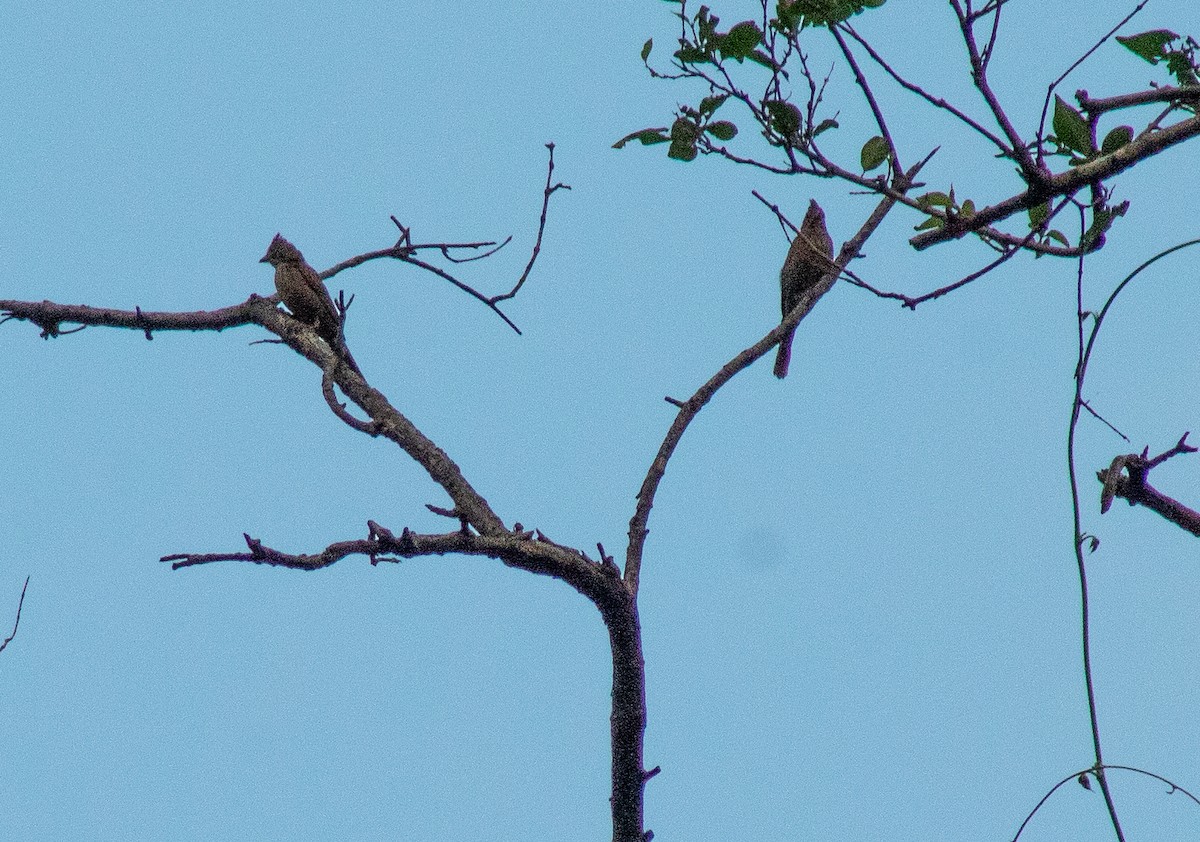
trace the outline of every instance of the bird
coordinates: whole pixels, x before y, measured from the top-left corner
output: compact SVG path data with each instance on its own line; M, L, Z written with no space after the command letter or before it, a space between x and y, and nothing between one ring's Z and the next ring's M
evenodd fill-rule
M780 275L782 316L786 318L804 294L832 269L833 243L826 227L824 211L815 200L811 200L808 210L797 235L792 241ZM774 368L775 377L783 379L787 375L790 361L791 347L795 332L794 326L780 341Z
M268 263L275 268L275 286L282 302L296 319L315 328L318 335L357 372L358 368L345 345L341 333L341 318L325 286L317 273L305 260L301 252L290 242L277 233L259 262Z

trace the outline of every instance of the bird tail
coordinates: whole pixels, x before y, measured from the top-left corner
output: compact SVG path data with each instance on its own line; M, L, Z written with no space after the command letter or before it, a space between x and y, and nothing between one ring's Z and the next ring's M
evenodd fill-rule
M778 378L783 379L788 373L790 361L791 347L794 336L794 330L785 336L780 342L774 367L774 375Z

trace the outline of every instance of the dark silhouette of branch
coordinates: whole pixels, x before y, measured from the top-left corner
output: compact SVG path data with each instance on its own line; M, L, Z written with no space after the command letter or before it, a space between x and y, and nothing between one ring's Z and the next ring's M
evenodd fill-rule
M0 651L1 653L15 637L19 626L19 622L29 579L28 575L22 588L17 607L16 614L12 631L0 644Z
M985 63L976 43L974 28L975 18L971 17L968 9L964 9L961 0L949 0L958 20L961 35L966 46L974 84L990 110L993 118L1007 140L1007 144L1027 183L1037 184L1043 174L1035 163L1024 142L1012 124L989 83Z
M859 252L862 246L897 202L889 196L884 196L856 234L842 246L830 273L805 293L790 314L756 343L735 356L685 401L669 398L665 400L680 408L645 476L637 495L637 505L629 527L624 578L636 596L638 588L645 540L649 533L648 522L656 493L670 459L691 422L717 391L737 374L776 346L782 338L808 314L816 303L833 285L841 271ZM914 181L923 162L916 165L902 177L900 188Z
M1200 116L1186 119L1160 131L1144 134L1110 154L1101 156L1057 175L1050 175L1040 184L967 217L960 216L946 220L946 227L918 234L909 241L914 248L922 250L936 244L959 238L986 228L1017 213L1030 209L1058 196L1071 196L1079 190L1112 177L1149 158L1173 146L1200 135Z
M1173 447L1153 459L1148 458L1147 451L1140 454L1126 454L1115 457L1109 467L1097 472L1097 478L1102 484L1101 512L1106 512L1115 498L1126 499L1130 506L1144 505L1194 535L1200 536L1200 514L1182 503L1160 492L1148 483L1149 472L1165 460L1177 455L1196 452L1197 448L1186 443L1186 432Z
M1015 157L1011 149L1001 138L946 100L932 95L919 86L902 77L879 53L848 24L840 24L839 29L848 34L867 51L868 55L890 76L903 88L921 97L935 107L948 112L994 144L1005 157Z
M562 183L552 184L554 143L546 146L549 151L546 185L543 191L543 201L534 245L524 270L509 292L488 296L460 280L450 273L415 256L421 250L438 250L447 261L458 264L479 260L493 255L511 241L511 236L498 244L494 241L463 243L411 243L411 230L392 215L392 221L402 233L400 239L391 247L361 254L341 262L319 274L324 281L341 272L375 259L390 258L414 265L441 278L487 306L517 333L521 334L520 328L498 307L500 302L514 298L531 273L541 250L547 220L550 197L560 189L570 190L570 186ZM486 252L465 258L454 257L454 251L475 250L489 247Z
M1041 142L1044 137L1045 126L1051 100L1055 90L1066 78L1073 71L1113 36L1127 23L1143 9L1150 0L1141 0L1141 2L1107 33L1098 40L1093 46L1074 61L1059 77L1049 84L1044 101L1037 136L1038 140L1039 156L1041 153Z
M494 296L488 302L493 305L500 301L514 297L527 280L540 253L545 228L550 197L559 189L571 189L569 185L562 183L552 184L554 165L553 155L555 146L551 143L546 145L549 151L549 161L545 187L543 193L543 200L536 239L527 264L523 272L514 286L509 292Z
M1114 289L1099 312L1095 314L1090 333L1084 330L1089 314L1083 307L1084 259L1079 257L1076 282L1077 334L1078 353L1075 374L1075 385L1067 439L1067 463L1072 505L1075 555L1080 592L1080 615L1084 680L1095 763L1095 772L1114 831L1119 839L1124 837L1112 794L1105 775L1091 656L1090 616L1091 612L1084 545L1087 540L1082 528L1082 509L1078 470L1076 466L1076 438L1080 416L1085 404L1083 392L1088 366L1105 318L1118 297L1134 278L1159 260L1174 252L1200 242L1195 240L1165 250L1145 261L1125 277ZM1120 473L1114 464L1100 481L1105 485L1104 495L1116 494ZM1080 230L1085 228L1082 208L1080 214ZM1186 445L1182 437L1176 448ZM1091 544L1094 550L1096 542L1093 537ZM1102 510L1106 498L1102 495Z
M242 304L211 311L173 312L147 312L137 308L132 311L82 305L62 305L50 301L30 302L0 299L0 323L10 320L28 321L42 328L41 337L47 339L78 332L79 328L72 330L61 330L63 323L131 329L143 332L148 339L152 330L218 330L256 323L256 313L262 308L273 309L278 296L262 297L253 294Z
M897 146L888 127L886 119L867 80L848 45L837 27L830 27L830 34L835 40L854 76L856 82L862 91L873 118L888 148L888 160L890 171L895 172L902 169L900 154Z
M321 569L354 554L366 556L374 564L425 556L460 554L491 557L510 567L560 579L591 600L598 608L609 633L613 668L612 712L610 721L612 752L612 810L615 839L634 839L642 833L644 785L651 775L643 769L643 738L646 718L643 658L635 592L623 579L611 559L594 562L581 553L519 528L480 534L465 528L442 534L418 534L405 527L398 536L373 521L368 521L368 538L332 543L315 554L290 554L270 547L244 533L243 537L249 552L172 554L161 558L175 569L225 561L247 562L301 570ZM466 524L472 519L455 510Z
M918 296L909 296L898 293L877 293L881 297L899 299L906 309L914 309L919 304L942 297L988 274L996 268L1018 254L1030 244L1039 234L1039 230L1032 230L1022 239L1007 246L996 259L975 271L954 282ZM1064 199L1047 215L1047 223L1055 217L1071 200ZM1075 254L1081 254L1081 250L1075 249Z
M1099 116L1109 112L1154 103L1165 103L1172 104L1200 102L1200 85L1182 87L1168 86L1104 98L1092 99L1086 90L1076 91L1076 97L1082 110L1093 116Z
M1022 834L1037 813L1061 787L1072 781L1076 781L1086 789L1091 790L1088 775L1099 777L1099 772L1112 770L1133 772L1159 781L1170 787L1168 795L1179 792L1200 807L1200 800L1188 790L1165 777L1136 767L1111 764L1104 764L1073 772L1051 787L1028 814L1022 822L1013 838L1012 842L1018 842Z

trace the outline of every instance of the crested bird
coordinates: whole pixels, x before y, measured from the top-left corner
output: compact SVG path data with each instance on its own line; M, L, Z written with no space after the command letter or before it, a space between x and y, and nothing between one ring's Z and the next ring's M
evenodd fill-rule
M798 233L792 241L780 275L782 315L785 319L804 294L832 269L833 243L826 227L824 212L815 200L811 200L809 207ZM780 341L773 372L777 378L784 378L788 372L792 344L795 332L795 326Z
M274 282L281 301L296 319L315 328L318 335L357 372L358 368L345 345L341 333L341 318L325 286L317 272L304 259L302 254L294 245L277 233L271 242L267 251L260 261L272 265L275 269Z

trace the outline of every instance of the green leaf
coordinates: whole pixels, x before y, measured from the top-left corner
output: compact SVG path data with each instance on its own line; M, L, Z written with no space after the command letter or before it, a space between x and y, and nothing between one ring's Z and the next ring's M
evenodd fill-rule
M667 135L667 128L662 128L646 129L631 133L613 144L613 148L621 149L629 142L633 140L638 140L644 146L667 142L671 139Z
M864 144L860 152L860 161L864 174L878 167L889 158L889 150L886 142L882 136L874 136Z
M650 54L653 47L653 39L651 38L645 42L641 51L641 58L643 62L646 62Z
M678 118L672 126L670 139L671 143L668 153L669 158L684 161L693 161L699 153L696 147L696 141L699 132L697 126L692 122L683 118Z
M1042 203L1028 209L1029 224L1030 230L1038 229L1043 225L1047 218L1049 209L1047 203Z
M799 132L802 124L802 118L801 113L797 107L791 103L781 100L768 100L763 102L763 106L767 113L770 120L770 125L773 130L785 138L790 138Z
M754 62L774 71L781 70L781 66L770 56L762 51L756 49L747 57L750 61Z
M797 4L787 2L787 0L778 0L776 10L776 16L771 22L772 26L778 31L785 34L791 34L803 27L803 12L797 8Z
M762 41L763 33L753 21L745 21L736 25L727 33L716 38L716 45L724 57L732 58L740 62L752 54L755 49Z
M931 217L919 225L914 227L914 231L920 231L934 229L940 229L944 227L944 220L937 217Z
M705 131L722 141L727 141L731 140L736 136L738 131L736 126L732 122L726 121L719 121L705 126Z
M1167 54L1167 69L1176 79L1180 85L1189 85L1197 83L1196 67L1185 52L1173 51Z
M668 157L672 159L687 162L693 161L698 156L698 152L694 145L690 146L673 142L668 151Z
M1086 122L1079 112L1063 100L1060 96L1056 95L1055 108L1052 125L1056 138L1063 146L1084 156L1090 156L1095 152Z
M1055 230L1050 230L1047 234L1048 238L1055 240L1065 247L1069 247L1069 240L1061 231Z
M1131 142L1133 138L1133 127L1126 125L1122 125L1111 130L1105 137L1102 143L1101 149L1101 153L1106 155L1114 152Z
M1179 39L1178 35L1168 30L1152 30L1131 36L1117 36L1116 40L1132 52L1152 64L1156 64L1162 59L1166 57L1165 46L1174 40Z
M701 44L709 44L715 33L715 28L719 21L719 18L710 15L709 7L705 6L701 6L695 17L695 21Z
M711 58L707 52L693 45L688 44L681 47L673 56L682 64L702 64L711 62Z
M720 95L718 96L710 96L703 98L699 106L699 114L707 116L712 115L727 99L729 95Z
M1117 217L1124 215L1128 208L1130 202L1126 201L1112 208L1094 207L1093 212L1093 221L1091 225L1081 238L1080 246L1086 253L1098 249L1104 245L1105 235Z
M936 206L947 207L951 206L952 202L951 198L945 193L940 191L932 191L915 198L915 200L921 208L927 208Z
M971 217L976 213L974 201L969 199L963 201L961 208L961 213L963 217Z
M777 7L777 16L782 26L791 31L809 26L827 26L839 23L870 8L880 8L885 0L791 0L779 0Z
M670 135L672 141L694 142L699 133L699 128L693 121L683 118L677 118L672 125Z

